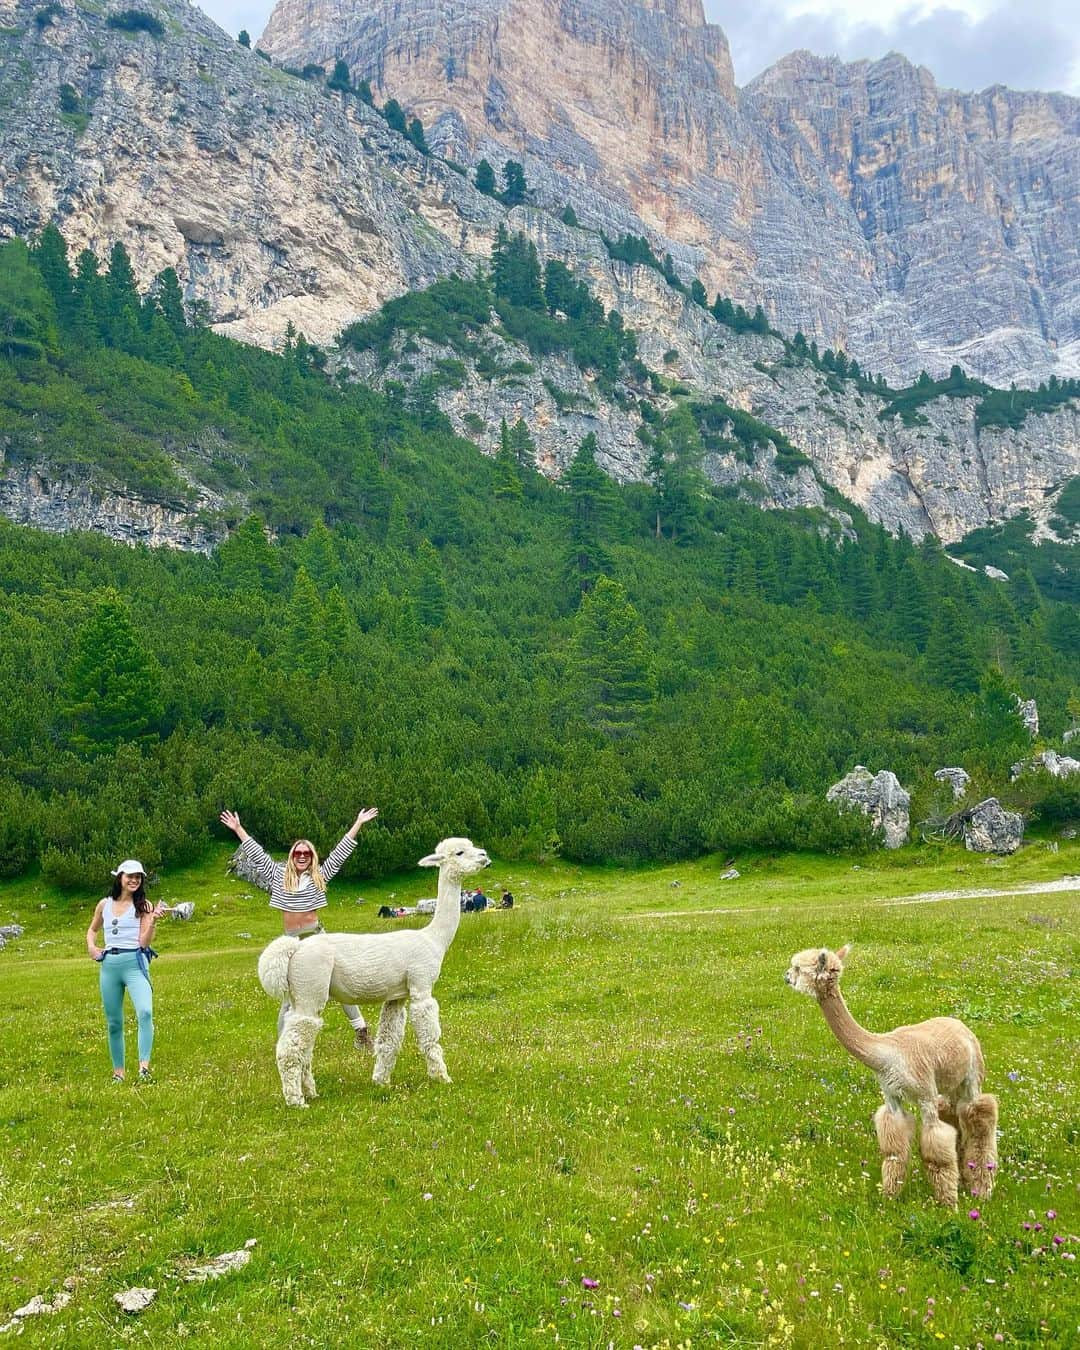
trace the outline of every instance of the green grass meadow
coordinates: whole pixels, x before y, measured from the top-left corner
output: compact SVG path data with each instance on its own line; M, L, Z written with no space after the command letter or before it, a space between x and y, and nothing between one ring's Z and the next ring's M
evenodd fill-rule
M321 1097L303 1112L284 1106L274 1060L275 1009L256 983L256 955L281 929L263 894L224 876L225 853L201 870L164 877L154 896L197 902L193 921L160 923L154 969L157 1084L112 1086L96 973L82 939L96 896L77 904L30 880L0 885L0 922L21 921L28 931L4 951L0 1104L0 1325L37 1293L51 1299L73 1276L71 1303L0 1338L53 1346L481 1346L684 1347L709 1345L1074 1346L1080 1343L1080 1154L1080 994L1077 989L1077 893L895 903L932 889L1018 886L1080 872L1080 846L1033 844L1004 862L928 848L865 859L739 859L740 879L722 882L723 859L629 872L495 863L484 882L515 891L513 912L465 915L437 987L452 1087L429 1082L410 1030L389 1091L375 1088L340 1010L329 1006L314 1065ZM883 1200L871 1116L880 1100L874 1078L834 1041L817 1007L781 981L794 950L855 941L842 986L854 1016L873 1031L943 1013L963 1017L980 1037L1001 1111L999 1188L976 1216L937 1210L917 1162L899 1203ZM377 885L343 879L330 889L329 928L385 929L376 908L432 894L433 876L419 870ZM256 1239L247 1268L208 1284L183 1281L192 1262L240 1247ZM156 1302L137 1318L119 1312L112 1295L134 1284L158 1289ZM128 1006L129 1072L134 1060L134 1018Z

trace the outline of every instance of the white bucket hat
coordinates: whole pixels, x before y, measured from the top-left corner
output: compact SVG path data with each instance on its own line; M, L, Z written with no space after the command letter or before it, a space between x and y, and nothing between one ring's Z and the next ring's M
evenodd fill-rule
M146 875L146 870L138 860L132 859L127 859L122 862L112 871L111 875L116 876L123 874L137 874Z

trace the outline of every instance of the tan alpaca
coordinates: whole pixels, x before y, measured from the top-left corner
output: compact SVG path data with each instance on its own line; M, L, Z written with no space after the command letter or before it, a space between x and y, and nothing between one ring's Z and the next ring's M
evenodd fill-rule
M816 997L832 1032L849 1053L876 1073L885 1101L873 1116L882 1158L882 1186L886 1196L895 1197L905 1182L916 1118L902 1106L905 1099L917 1104L922 1118L920 1150L937 1202L955 1207L960 1175L973 1197L990 1198L996 1170L997 1098L980 1092L985 1067L978 1040L965 1024L955 1018L939 1017L877 1035L861 1028L851 1015L838 987L850 944L835 952L819 947L795 954L784 979L794 990Z

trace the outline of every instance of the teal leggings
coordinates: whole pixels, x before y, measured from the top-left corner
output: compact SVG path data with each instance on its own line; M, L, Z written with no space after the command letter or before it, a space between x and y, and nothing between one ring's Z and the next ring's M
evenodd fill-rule
M136 952L108 953L100 965L100 990L107 1023L109 1046L114 1071L124 1069L125 1060L123 1018L123 997L126 988L136 1011L138 1032L138 1055L140 1062L148 1062L151 1055L154 1033L151 984L140 968Z

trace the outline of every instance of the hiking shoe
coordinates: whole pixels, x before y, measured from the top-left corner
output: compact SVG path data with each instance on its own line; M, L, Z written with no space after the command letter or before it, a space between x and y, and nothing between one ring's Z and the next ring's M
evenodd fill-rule
M139 1084L152 1084L156 1081L152 1072L149 1068L140 1068L138 1075Z
M114 1073L111 1077L111 1084L121 1084L125 1083L126 1079L124 1075Z
M370 1054L374 1052L374 1044L368 1026L363 1026L354 1030L354 1047L358 1052Z

